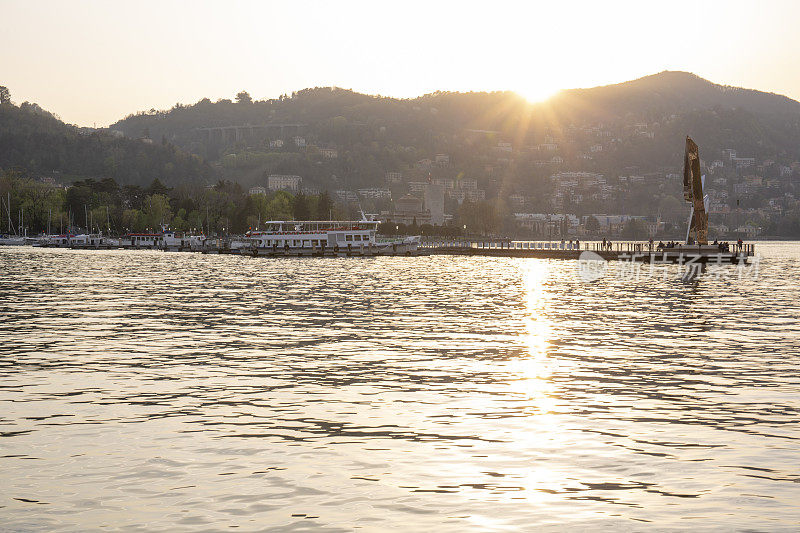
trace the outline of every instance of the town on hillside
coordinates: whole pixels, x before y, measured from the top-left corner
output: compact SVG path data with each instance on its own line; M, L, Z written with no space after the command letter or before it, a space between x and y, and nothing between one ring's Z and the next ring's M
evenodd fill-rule
M571 170L563 154L577 152L577 159L586 160L622 141L600 127L589 130L597 140L582 151L578 143L553 140L516 151L510 142L498 141L480 179L466 176L449 154L438 153L419 160L408 166L385 171L383 185L353 189L336 188L330 191L337 202L353 210L368 207L382 220L402 225L456 226L475 222L480 230L505 228L516 236L553 239L601 237L668 238L685 226L686 208L679 196L681 178L677 162L675 169L645 172L637 167L629 167L626 175L610 175L583 170ZM745 237L749 239L776 234L786 215L800 211L796 185L800 177L800 160L781 165L773 159L760 160L739 154L731 147L707 156L700 166L705 174L711 234L719 238ZM551 172L542 191L504 191L493 175L495 169L526 162ZM320 192L319 185L306 185L300 175L268 174L263 185L252 186L248 192L252 195L281 191L314 195ZM507 219L499 227L485 228L487 221L458 215L462 212L478 211L473 208L488 200L502 205ZM323 158L338 158L338 149L328 147L319 150ZM642 135L651 138L646 125L637 125ZM304 143L304 139L296 136L293 142ZM304 145L311 151L317 148L312 145Z

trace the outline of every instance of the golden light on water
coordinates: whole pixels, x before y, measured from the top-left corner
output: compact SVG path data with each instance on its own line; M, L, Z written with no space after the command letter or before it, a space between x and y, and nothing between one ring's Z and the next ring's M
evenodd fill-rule
M537 260L528 262L523 269L523 285L525 293L526 321L525 343L527 347L528 356L515 361L513 370L519 376L521 387L520 391L528 396L534 409L540 414L545 414L551 411L554 405L552 397L553 390L550 380L552 373L551 362L548 357L547 351L552 333L552 325L546 314L549 296L545 288L548 274L548 266L546 262Z
M547 454L556 452L564 447L567 436L556 410L556 391L552 381L554 360L549 357L548 351L553 334L553 325L548 316L551 296L546 289L550 273L547 261L533 260L525 263L522 269L522 284L524 293L525 321L524 342L527 348L527 354L517 359L513 365L513 371L517 375L516 392L524 396L528 407L524 425L515 432L514 439L518 449L538 449ZM529 463L521 474L520 485L529 504L542 505L553 497L552 488L557 487L564 474L561 470L538 462Z

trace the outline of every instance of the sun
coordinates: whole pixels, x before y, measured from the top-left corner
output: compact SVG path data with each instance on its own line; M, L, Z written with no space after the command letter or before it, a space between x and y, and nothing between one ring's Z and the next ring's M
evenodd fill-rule
M529 88L515 90L515 92L524 98L530 103L536 103L543 102L549 99L559 92L560 89L552 86L541 85L537 85Z

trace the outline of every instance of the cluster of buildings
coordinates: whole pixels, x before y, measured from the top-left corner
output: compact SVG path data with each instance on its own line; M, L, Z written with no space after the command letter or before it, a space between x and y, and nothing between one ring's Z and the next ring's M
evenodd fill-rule
M580 203L586 199L597 200L610 200L615 193L615 189L602 174L583 171L568 171L556 173L550 177L554 190L551 200L552 207L557 210L563 209L566 203Z
M415 224L419 225L426 224L441 226L451 219L452 215L446 215L444 209L444 190L440 185L428 184L421 197L410 194L404 195L395 202L391 211L385 211L381 213L381 218L399 224L411 225Z
M635 221L651 235L658 235L665 227L663 220L622 214L568 215L606 210L624 214L632 204L621 199L653 197L676 198L667 223L679 224L679 210L684 206L680 191L680 169L643 169L631 167L613 171L613 154L630 139L656 139L660 124L642 122L613 130L604 124L579 126L569 125L555 133L546 133L534 143L513 144L496 131L468 130L466 135L489 140L483 146L480 156L463 168L455 166L451 154L439 153L408 163L403 168L386 171L383 184L351 190L341 189L331 190L339 202L353 203L366 201L385 218L404 224L445 224L452 218L444 209L455 212L457 204L481 202L495 197L506 168L524 168L547 186L526 195L514 191L507 199L519 227L540 235L562 234L583 237L594 234L619 235L623 228ZM795 189L794 180L800 176L800 162L781 164L769 159L763 160L727 147L701 162L707 177L706 188L711 224L721 233L734 232L756 236L766 222L800 209L800 187ZM300 175L268 175L266 186L251 188L251 194L282 190L292 192L305 191ZM337 160L340 151L334 146L320 147L306 142L305 138L296 136L285 141L311 151L326 160ZM284 140L270 141L270 147L281 148ZM528 209L549 210L551 214L527 212ZM677 117L664 117L663 124ZM481 175L480 180L463 174Z
M284 191L295 193L301 190L302 177L297 175L284 175L272 174L267 177L267 187L259 186L255 186L249 189L248 193L251 195L262 194L266 194L267 192Z
M769 158L762 160L752 157L740 157L736 150L729 148L722 150L722 158L713 160L706 166L707 177L705 190L708 197L708 208L710 215L710 229L720 234L738 234L753 238L764 234L770 224L779 221L786 216L800 212L800 184L796 178L800 176L800 160L787 164L779 164L774 160Z
M645 237L654 238L664 231L666 226L659 216L637 216L622 214L596 214L580 216L573 214L515 213L514 217L518 227L526 229L534 236L546 239L581 239L605 237L612 238L617 238L624 235L626 227L635 221L639 233L638 237Z

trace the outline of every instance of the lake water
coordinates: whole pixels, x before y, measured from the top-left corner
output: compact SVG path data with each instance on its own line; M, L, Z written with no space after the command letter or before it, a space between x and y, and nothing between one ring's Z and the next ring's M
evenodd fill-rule
M619 262L595 283L583 283L574 261L467 257L276 259L139 251L87 251L20 248L0 249L0 528L17 531L154 530L350 530L481 531L608 529L722 529L797 530L800 513L800 243L762 243L758 269L710 271L694 282L680 281L675 267L632 277Z

